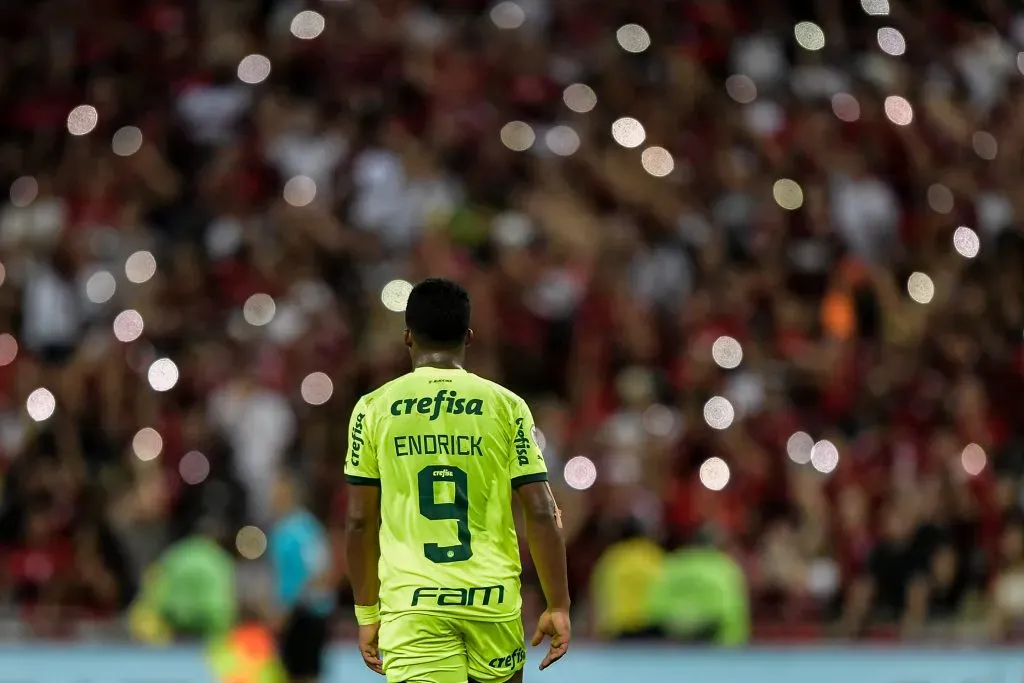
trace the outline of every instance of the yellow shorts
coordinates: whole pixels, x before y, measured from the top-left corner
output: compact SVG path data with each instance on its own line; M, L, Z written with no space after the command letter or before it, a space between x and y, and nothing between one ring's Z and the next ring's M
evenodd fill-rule
M482 683L504 683L523 667L526 657L523 628L521 618L500 622L471 621L430 614L403 614L381 624L378 642L388 683L466 683L469 678Z

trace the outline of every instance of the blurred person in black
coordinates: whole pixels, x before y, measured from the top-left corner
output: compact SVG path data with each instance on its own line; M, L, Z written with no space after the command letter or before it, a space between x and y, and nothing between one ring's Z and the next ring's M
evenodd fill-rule
M327 535L321 524L303 505L300 485L292 473L281 473L276 481L273 494L275 521L269 535L268 549L273 569L277 608L280 612L279 652L282 663L292 683L313 683L321 678L323 665L323 657L329 638L329 617L334 608L334 577L331 570L330 553Z
M842 627L850 634L860 633L870 621L901 622L907 618L908 588L914 581L921 581L928 573L931 556L942 540L942 531L930 524L919 524L918 516L912 505L902 502L891 502L883 513L881 537L869 555L862 573L855 580L848 592Z
M176 540L184 537L196 530L205 516L216 515L228 529L240 529L246 522L247 499L245 487L238 481L234 458L230 445L205 422L201 410L192 409L184 420L184 437L192 453L198 453L202 456L185 462L191 467L194 461L201 470L204 463L208 469L202 480L184 487L175 501L172 515L169 521L171 526L171 538ZM187 475L188 469L184 463L180 467Z
M970 572L958 555L955 547L949 543L941 543L928 560L926 570L912 580L907 589L907 607L905 621L906 626L911 629L920 629L926 621L949 625L954 625L965 613L972 587Z

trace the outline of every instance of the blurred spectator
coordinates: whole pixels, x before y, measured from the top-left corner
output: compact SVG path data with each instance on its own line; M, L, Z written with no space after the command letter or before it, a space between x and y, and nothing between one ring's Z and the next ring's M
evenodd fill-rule
M232 446L239 477L245 485L250 502L249 507L250 518L265 524L271 520L273 490L276 476L283 465L286 451L295 435L294 415L291 407L283 396L269 387L260 385L246 375L216 390L209 398L211 423L222 432Z
M231 556L222 546L220 521L207 518L200 527L201 531L172 545L148 571L140 595L131 610L131 623L134 636L145 642L159 642L182 637L198 637L209 639L224 635L234 626L238 608L237 603L235 571Z
M1001 540L999 561L992 584L992 615L997 636L1004 634L1008 628L1014 624L1019 624L1024 617L1024 526L1018 521L1006 529Z
M619 539L609 546L595 565L591 581L594 631L598 637L609 639L655 638L663 635L660 628L655 624L650 614L651 592L661 576L664 551L659 545L644 536L641 526L631 521L624 524Z
M722 550L712 547L677 549L666 558L661 574L649 596L653 619L671 636L689 642L713 644L726 647L747 645L751 634L751 619L747 587L741 567Z
M873 610L878 610L880 619L890 621L897 620L904 616L907 603L907 591L913 581L926 571L936 542L926 527L918 527L914 509L894 502L883 513L883 526L881 536L868 558L866 564L866 573L851 586L847 617L851 620L851 628L860 629Z
M330 636L329 618L334 607L333 584L335 577L331 567L326 535L319 521L302 506L302 495L297 481L291 473L280 472L275 482L274 501L275 523L271 530L268 546L276 590L275 611L279 628L279 648L282 664L291 679L297 681L315 681L321 678L325 652Z
M44 364L62 365L73 356L83 322L82 303L75 280L75 264L71 262L71 254L65 249L57 249L51 262L29 263L24 286L23 325L19 337L28 349L36 353Z
M908 587L907 606L907 615L912 627L923 625L927 620L937 624L955 623L964 616L971 586L969 573L961 564L955 548L948 544L940 544L932 554L925 572L911 581Z

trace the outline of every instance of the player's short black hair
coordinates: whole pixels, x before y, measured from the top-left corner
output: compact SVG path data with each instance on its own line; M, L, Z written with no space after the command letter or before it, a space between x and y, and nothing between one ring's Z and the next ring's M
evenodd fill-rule
M429 347L440 348L454 348L463 344L469 329L471 310L470 298L466 290L456 282L441 278L428 278L415 285L408 298L405 314L406 325L418 344Z

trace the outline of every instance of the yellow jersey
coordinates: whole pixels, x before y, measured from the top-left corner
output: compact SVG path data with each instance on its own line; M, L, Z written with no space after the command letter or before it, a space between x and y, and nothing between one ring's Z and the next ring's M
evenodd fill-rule
M422 367L388 383L359 400L351 416L345 472L348 483L381 487L380 563L379 567L381 615L383 622L404 613L433 613L474 620L503 621L518 615L521 609L519 548L512 509L512 490L521 485L547 480L547 472L532 415L524 400L504 387L464 370Z

